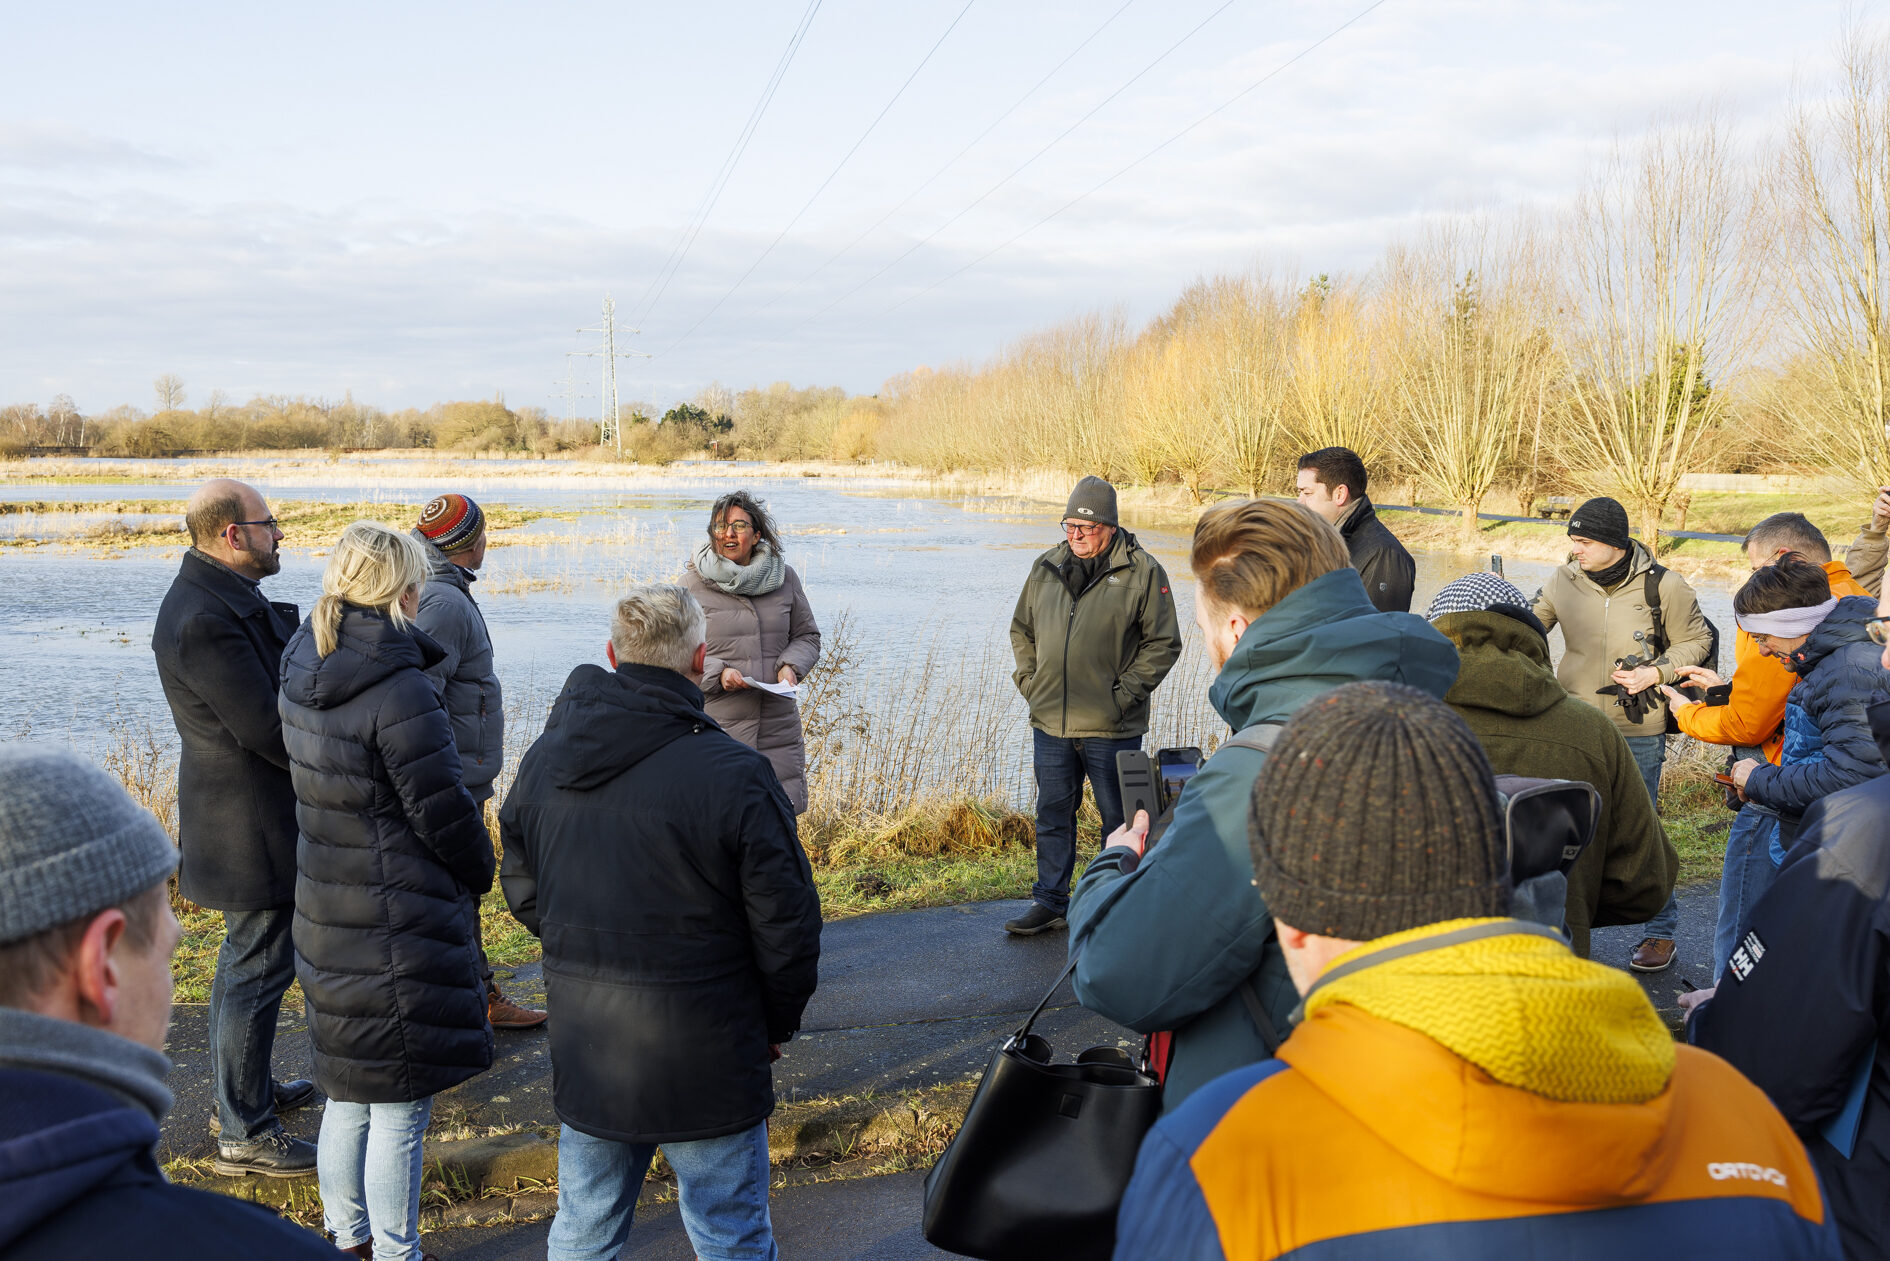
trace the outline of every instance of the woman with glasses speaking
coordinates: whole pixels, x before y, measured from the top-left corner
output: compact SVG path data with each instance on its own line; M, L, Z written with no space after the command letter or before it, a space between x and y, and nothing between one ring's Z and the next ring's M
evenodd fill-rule
M707 713L730 735L767 756L797 815L807 810L804 742L795 695L783 689L797 687L820 658L821 636L799 577L784 561L784 549L767 508L746 490L722 495L712 506L707 540L696 552L683 581L705 611L707 651L701 681Z

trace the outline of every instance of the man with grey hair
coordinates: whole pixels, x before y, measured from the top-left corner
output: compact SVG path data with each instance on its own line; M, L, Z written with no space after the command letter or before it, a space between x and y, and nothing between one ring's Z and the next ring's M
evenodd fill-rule
M513 915L544 942L556 1113L561 1121L558 1212L547 1243L550 1261L616 1258L628 1239L640 1185L658 1145L678 1176L682 1218L699 1256L773 1258L766 1121L775 1106L770 1064L794 1035L817 980L821 911L790 803L765 757L722 732L703 709L704 618L696 599L680 585L634 587L616 606L605 654L612 668L583 664L571 673L500 812L504 856L500 878Z
M272 1082L270 1067L280 1003L295 975L291 937L298 833L296 803L277 705L281 656L301 617L295 605L268 601L259 582L279 571L282 533L261 494L245 483L219 478L201 485L187 503L185 518L192 542L158 613L152 639L158 674L182 745L178 773L180 893L199 906L223 912L225 936L218 953L209 1004L209 1039L220 1172L290 1177L314 1172L315 1145L286 1135L276 1114L314 1102L318 1092L310 1081Z
M175 847L153 815L137 806L116 781L74 753L46 745L0 744L0 1254L12 1261L98 1257L183 1258L333 1258L333 1247L250 1203L169 1184L154 1158L160 1124L172 1103L164 1048L172 1003L171 957L182 935L169 903L168 878L178 862Z

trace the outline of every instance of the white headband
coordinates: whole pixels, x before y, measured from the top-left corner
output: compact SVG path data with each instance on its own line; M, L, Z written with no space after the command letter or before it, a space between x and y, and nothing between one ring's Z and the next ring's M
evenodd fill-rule
M1749 634L1763 634L1780 638L1789 638L1812 633L1836 607L1838 599L1833 597L1817 605L1785 609L1772 612L1743 615L1737 618L1738 627Z

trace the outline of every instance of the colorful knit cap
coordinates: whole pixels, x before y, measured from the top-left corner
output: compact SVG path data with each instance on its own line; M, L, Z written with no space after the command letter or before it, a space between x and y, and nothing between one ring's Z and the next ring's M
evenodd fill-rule
M418 524L419 531L444 553L450 554L470 548L485 530L485 517L480 507L467 496L449 493L435 498L426 505Z

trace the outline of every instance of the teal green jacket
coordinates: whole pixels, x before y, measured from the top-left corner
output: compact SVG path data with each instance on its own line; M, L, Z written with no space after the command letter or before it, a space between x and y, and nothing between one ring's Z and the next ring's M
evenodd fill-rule
M1229 1070L1267 1057L1267 1051L1237 987L1250 979L1281 1038L1298 999L1273 936L1271 916L1254 886L1248 835L1249 799L1266 754L1236 746L1218 750L1186 785L1166 833L1137 865L1125 848L1108 849L1091 865L1075 890L1068 912L1071 951L1081 951L1074 988L1081 1005L1139 1032L1174 1031L1164 1104L1171 1111L1196 1089ZM1286 720L1308 701L1342 684L1382 679L1416 686L1442 699L1455 680L1459 660L1454 646L1419 616L1374 608L1355 569L1326 574L1292 593L1250 625L1210 688L1210 702L1233 729Z

